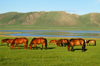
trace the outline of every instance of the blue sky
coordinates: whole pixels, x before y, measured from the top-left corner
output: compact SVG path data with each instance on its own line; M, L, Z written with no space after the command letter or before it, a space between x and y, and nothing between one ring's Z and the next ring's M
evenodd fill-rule
M67 13L71 13L71 14L75 13L79 15L82 15L90 13L100 13L100 0L0 0L0 14L10 12L20 12L24 13L38 11L38 12L41 11L47 11L45 12L50 11L66 11Z

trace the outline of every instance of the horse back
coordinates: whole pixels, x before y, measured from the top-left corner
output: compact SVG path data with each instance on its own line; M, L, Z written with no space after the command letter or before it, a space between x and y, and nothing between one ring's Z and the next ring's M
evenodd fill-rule
M31 42L31 43L36 44L46 43L45 42L45 38L34 38Z
M62 40L62 39L58 40L57 39L57 43L61 44Z
M58 40L52 40L49 42L53 43L57 41Z
M83 45L84 43L84 39L71 39L69 43L72 45Z
M15 38L14 41L16 43L24 43L28 42L28 39L26 38Z
M68 43L68 40L66 39L61 39L62 43Z
M93 40L88 40L88 43L95 43L97 41Z
M14 39L9 39L8 38L7 43L12 43Z

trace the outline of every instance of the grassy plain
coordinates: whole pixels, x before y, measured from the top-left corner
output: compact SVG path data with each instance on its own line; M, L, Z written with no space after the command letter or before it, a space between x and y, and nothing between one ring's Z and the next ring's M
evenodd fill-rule
M1 40L7 38L14 38L16 37L8 36L0 36L0 66L100 66L100 39L95 39L97 43L97 45L95 46L86 46L86 51L84 52L82 52L81 48L82 50L81 46L76 46L74 47L75 51L73 52L67 50L67 47L57 47L56 45L52 44L53 45L48 45L47 50L43 49L42 51L41 49L41 45L38 45L38 50L35 49L34 51L33 49L31 50L30 51L29 46L28 47L28 49L23 49L24 45L25 44L21 44L18 46L20 46L18 50L17 47L14 49L9 49L11 48L6 46L8 45L5 43L1 44ZM55 39L62 39L60 38L47 38L46 37L48 44L50 40ZM33 38L35 37L25 37L28 38L29 42L28 44L29 45L32 39ZM70 39L69 37L68 39ZM87 40L89 40L88 38Z
M91 30L96 31L100 30L100 27L90 27L86 26L84 27L52 27L38 26L34 26L30 25L28 26L24 26L18 25L20 26L16 26L12 25L14 26L0 26L0 30L88 30L93 31Z

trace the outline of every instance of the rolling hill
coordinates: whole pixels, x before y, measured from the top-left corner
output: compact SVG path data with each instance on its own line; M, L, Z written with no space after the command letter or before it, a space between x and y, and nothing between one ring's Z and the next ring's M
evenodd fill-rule
M53 29L53 28L57 29L57 28L61 29L65 29L71 27L77 27L81 28L79 27L84 27L86 30L88 27L92 27L96 28L95 27L97 28L98 27L99 29L100 25L100 13L91 13L83 15L79 16L81 15L73 14L66 13L65 11L54 11L48 12L43 11L39 12L35 12L23 13L11 12L0 14L0 29L43 29L41 28L45 29L43 28L49 29Z

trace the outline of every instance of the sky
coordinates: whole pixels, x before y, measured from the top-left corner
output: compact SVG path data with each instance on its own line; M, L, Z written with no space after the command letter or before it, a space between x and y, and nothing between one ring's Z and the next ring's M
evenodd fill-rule
M34 12L47 11L45 12L54 11L66 11L66 12L71 14L76 13L74 14L82 15L90 13L100 13L100 0L0 0L0 14L6 13L9 12L22 12L20 13Z

